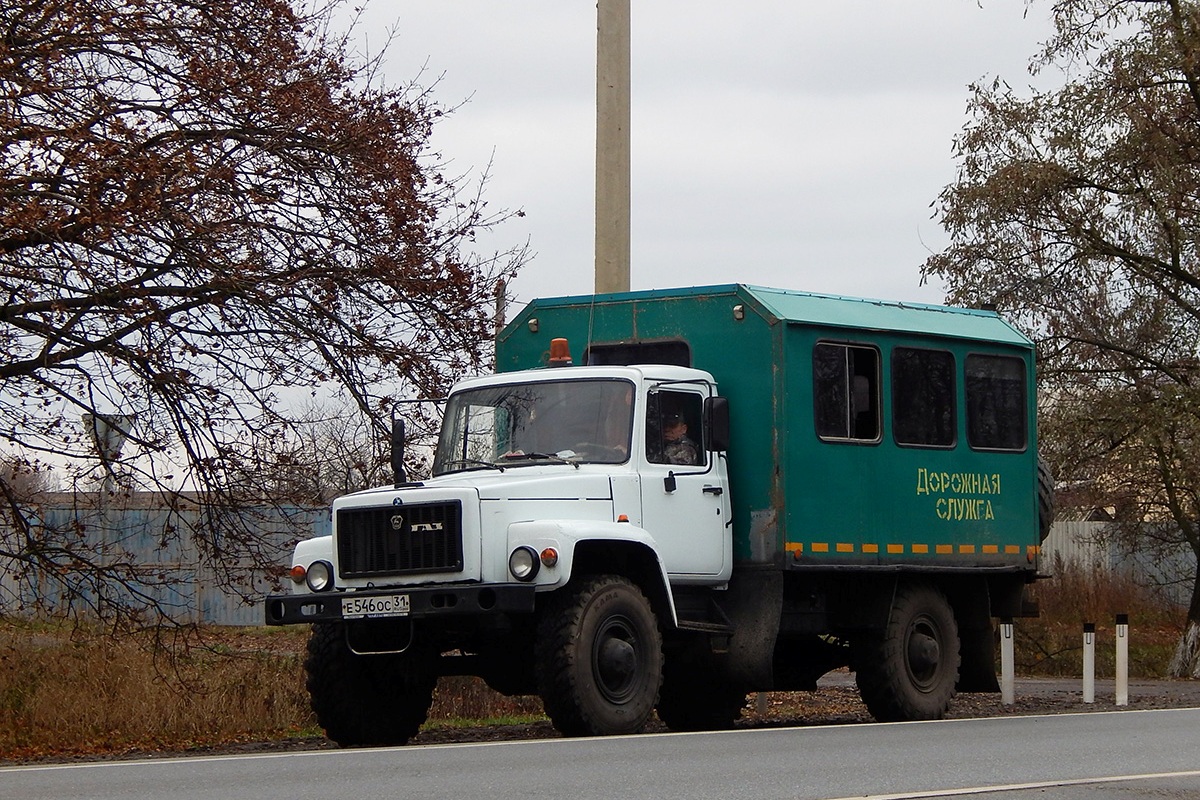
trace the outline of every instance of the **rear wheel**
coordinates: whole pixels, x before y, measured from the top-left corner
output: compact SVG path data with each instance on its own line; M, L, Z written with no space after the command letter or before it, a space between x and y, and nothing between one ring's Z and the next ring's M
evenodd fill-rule
M311 704L319 722L329 738L343 747L401 745L417 733L427 717L437 680L433 655L417 651L380 655L357 655L347 647L344 623L320 623L314 625L308 644L308 654L305 665Z
M662 645L656 617L641 590L621 576L595 576L549 597L541 617L535 651L537 685L547 714L557 729L568 736L636 733L642 730L654 709L662 679Z
M955 693L960 661L960 647L956 622L951 607L942 592L927 584L906 584L898 587L887 626L882 631L870 631L859 640L855 659L857 685L864 702L876 720L889 721L939 719L944 716Z

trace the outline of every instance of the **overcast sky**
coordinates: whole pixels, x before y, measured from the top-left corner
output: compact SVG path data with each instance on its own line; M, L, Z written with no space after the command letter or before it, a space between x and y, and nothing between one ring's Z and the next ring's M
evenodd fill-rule
M1020 87L1030 83L1026 65L1049 30L1047 2L1027 9L1023 0L738 0L632 0L632 289L646 289L740 282L783 288L899 300L940 302L941 285L920 285L919 266L947 242L929 207L955 174L952 140L965 122L969 83L997 75ZM438 81L434 94L445 105L465 104L434 131L433 145L458 171L478 175L490 160L491 174L485 193L491 208L522 209L526 214L480 240L481 249L501 249L527 240L535 255L512 286L521 304L535 297L591 293L593 286L596 7L594 0L373 0L356 39L375 48L392 25L397 33L386 62L389 83Z

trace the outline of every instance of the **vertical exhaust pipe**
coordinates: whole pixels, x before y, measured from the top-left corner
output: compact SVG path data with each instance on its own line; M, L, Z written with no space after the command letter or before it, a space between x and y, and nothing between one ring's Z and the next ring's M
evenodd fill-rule
M392 424L390 440L390 457L394 480L394 487L398 487L407 482L407 478L404 466L404 454L405 424L403 419L394 415L393 410Z

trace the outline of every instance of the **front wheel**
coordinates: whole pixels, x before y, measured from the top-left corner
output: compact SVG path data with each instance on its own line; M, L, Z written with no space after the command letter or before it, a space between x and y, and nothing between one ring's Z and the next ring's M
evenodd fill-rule
M416 651L382 655L360 655L353 653L347 645L344 623L320 623L314 625L308 644L308 655L304 665L312 708L328 737L342 747L402 745L418 732L428 713L437 679L432 655Z
M656 617L647 599L636 586L618 575L595 576L574 587L563 588L550 597L542 610L535 652L537 685L547 714L557 729L567 736L624 734L641 732L654 709L662 679L662 643Z
M944 716L955 693L960 661L960 646L957 627L952 609L942 592L926 584L906 584L897 590L888 623L882 631L870 631L858 640L855 649L856 681L862 698L869 711L878 721L894 721L939 719Z

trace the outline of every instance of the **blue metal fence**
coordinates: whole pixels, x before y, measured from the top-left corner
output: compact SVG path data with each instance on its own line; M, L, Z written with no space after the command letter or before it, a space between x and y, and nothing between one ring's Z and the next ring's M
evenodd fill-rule
M263 624L262 596L280 588L262 565L266 563L287 567L295 541L331 533L329 510L246 508L240 522L251 530L258 545L258 558L231 558L206 529L198 507L171 510L152 496L127 497L118 507L102 507L96 495L57 495L40 506L33 518L33 536L44 530L75 537L71 544L103 566L121 565L129 587L117 601L127 605L155 604L177 621L219 625L251 626ZM94 606L103 588L78 577L87 570L27 570L0 558L0 613L29 613L33 611L66 611L68 604ZM197 547L198 535L207 547Z

